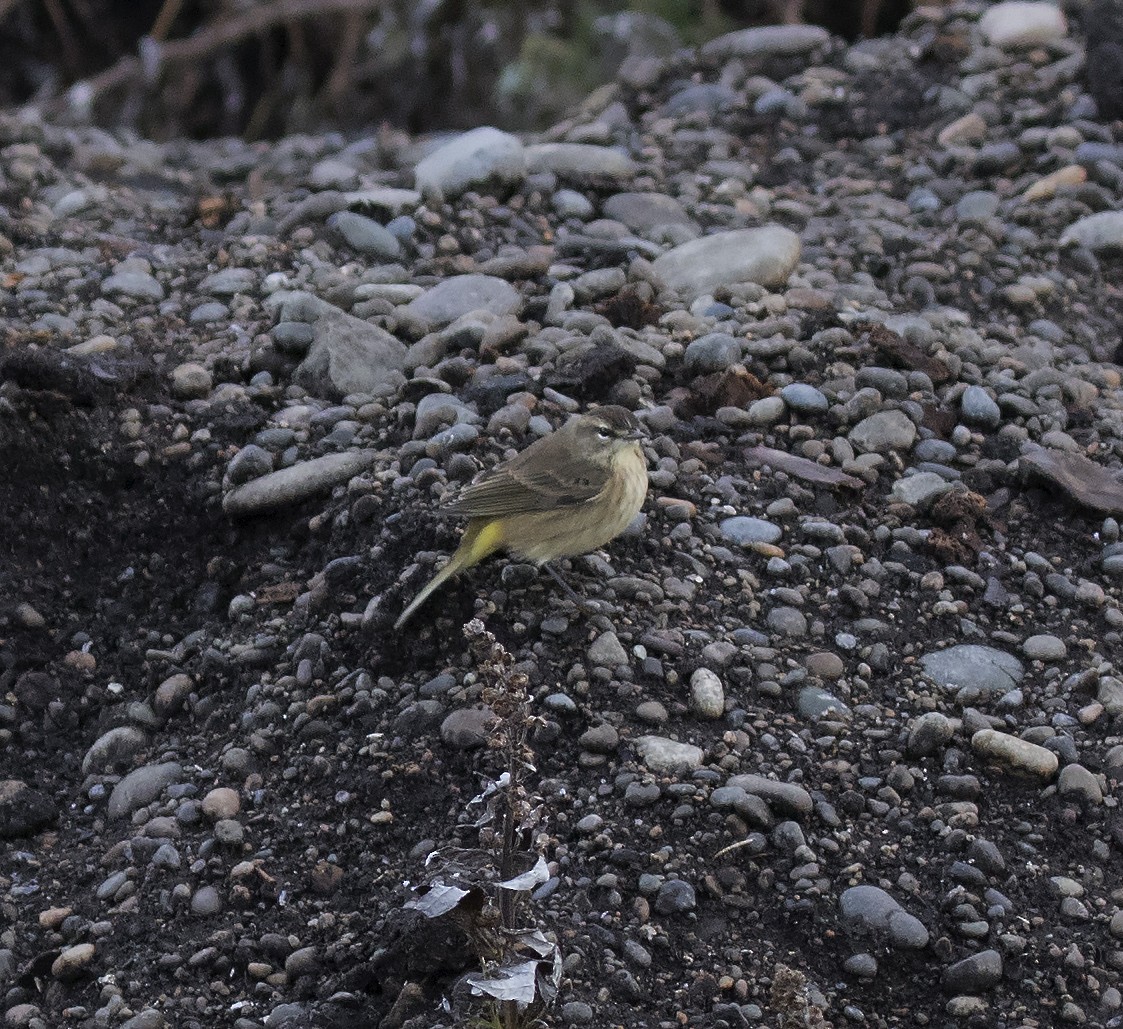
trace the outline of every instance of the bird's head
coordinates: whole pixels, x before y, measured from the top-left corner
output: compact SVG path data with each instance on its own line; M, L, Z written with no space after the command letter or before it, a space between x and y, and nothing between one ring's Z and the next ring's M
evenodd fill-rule
M640 424L633 414L624 407L613 405L607 405L575 418L568 427L574 434L577 444L590 454L607 461L612 460L616 455L633 446L643 435Z

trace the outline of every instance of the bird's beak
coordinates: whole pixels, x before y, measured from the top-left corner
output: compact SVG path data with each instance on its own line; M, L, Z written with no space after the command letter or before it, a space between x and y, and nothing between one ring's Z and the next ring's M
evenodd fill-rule
M646 435L642 429L634 429L625 434L623 438L628 441L637 441L643 439Z

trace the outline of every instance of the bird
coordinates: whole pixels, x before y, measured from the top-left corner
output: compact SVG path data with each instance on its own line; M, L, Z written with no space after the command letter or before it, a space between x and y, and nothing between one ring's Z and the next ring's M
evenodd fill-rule
M648 486L646 459L638 441L644 436L637 418L623 406L605 405L570 418L561 428L541 438L464 489L442 512L451 516L467 516L469 520L456 551L399 616L393 628L400 629L442 583L501 549L523 560L545 567L570 595L576 597L548 562L597 550L624 531L643 506Z

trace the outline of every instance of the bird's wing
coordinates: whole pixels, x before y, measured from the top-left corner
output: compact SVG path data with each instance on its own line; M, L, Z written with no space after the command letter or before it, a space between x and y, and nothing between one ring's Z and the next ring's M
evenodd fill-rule
M594 462L574 458L568 446L551 446L557 441L552 436L544 438L506 463L496 468L479 481L468 486L455 501L443 508L444 513L489 518L576 506L595 498L608 483L609 470Z

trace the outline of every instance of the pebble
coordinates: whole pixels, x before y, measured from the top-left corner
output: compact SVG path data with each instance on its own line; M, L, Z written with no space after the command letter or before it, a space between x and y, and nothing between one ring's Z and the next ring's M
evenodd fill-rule
M905 911L893 897L879 887L868 885L858 885L845 890L839 898L839 908L843 922L848 932L858 936L870 935L894 949L909 950L920 950L927 946L929 939L928 931L919 919Z
M723 716L725 705L725 694L721 679L709 669L699 668L692 674L690 682L691 689L690 702L691 709L698 717L706 719L716 719Z
M635 738L632 742L640 758L653 772L671 774L691 771L702 766L704 751L697 746L654 735L646 735Z
M971 741L972 749L979 755L989 759L1012 771L1048 779L1057 773L1058 761L1057 755L1043 747L1020 738L991 729L981 729L973 734Z
M1016 686L1023 676L1024 670L1021 662L1011 654L993 647L977 644L961 644L923 655L920 663L926 675L944 689L955 690L967 688L989 694L1004 694Z
M768 287L779 287L785 284L798 263L801 250L800 238L789 229L776 225L728 231L685 242L661 255L653 262L652 271L670 289L680 291L692 297L710 293L720 287L743 283L756 283Z
M1000 47L1025 47L1051 43L1063 39L1067 32L1067 25L1064 15L1058 6L1044 0L1005 0L988 8L980 19L979 27L990 43Z
M209 395L213 387L213 379L211 373L203 366L194 362L187 362L176 366L171 375L171 388L173 395L180 399L186 400L203 398Z
M1063 640L1051 634L1039 634L1028 637L1022 644L1022 652L1029 660L1052 661L1059 661L1067 657L1067 647Z
M983 387L971 385L967 387L961 398L961 414L965 423L986 428L993 428L999 425L1001 418L1001 412L999 406Z
M223 510L232 517L246 517L298 504L358 474L373 463L376 454L369 451L350 451L316 458L271 473L236 487L226 494L223 500Z
M722 520L719 527L725 539L739 546L749 546L755 543L775 543L782 537L783 531L780 526L766 520L751 516L735 516Z
M1095 252L1123 252L1123 211L1104 211L1083 217L1074 222L1063 231L1058 242L1061 247L1076 244Z
M438 201L453 198L473 188L485 189L492 185L508 188L519 184L527 175L527 160L524 145L517 137L485 125L458 135L435 150L419 162L415 169L415 189L425 197Z
M126 817L134 811L156 799L169 785L180 780L183 774L183 769L179 762L169 761L140 767L127 774L114 787L108 800L108 814L111 819Z
M916 439L916 425L900 410L890 410L877 412L865 418L850 430L848 438L857 450L867 453L885 453L895 450L907 450L912 447Z

